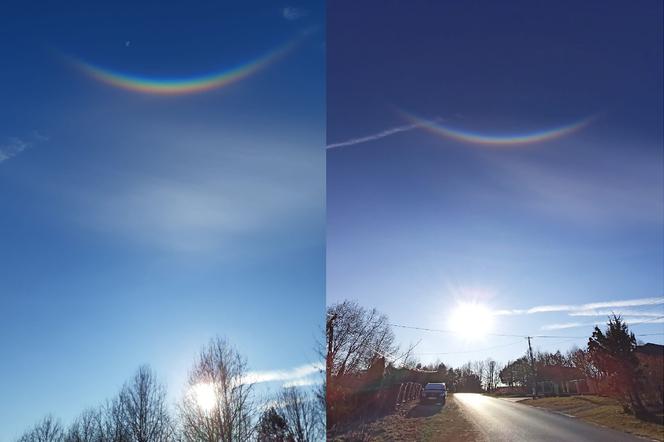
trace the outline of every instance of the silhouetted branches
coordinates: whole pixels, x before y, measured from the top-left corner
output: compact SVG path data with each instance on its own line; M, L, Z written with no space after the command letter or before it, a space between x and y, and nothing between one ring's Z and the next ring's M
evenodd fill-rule
M290 442L292 441L289 430L288 423L275 406L271 406L264 410L259 419L256 429L256 434L258 442Z
M386 316L373 309L368 311L353 301L345 301L328 308L328 317L335 318L328 326L328 334L331 338L328 346L329 376L341 376L345 374L367 369L376 358L390 356L395 350L395 338Z
M88 409L83 412L76 418L67 431L65 438L65 442L104 442L109 439L105 438L103 423L103 415L101 409Z
M261 442L279 441L284 442L311 442L325 439L325 424L322 418L325 408L321 406L320 402L315 393L306 391L298 387L284 387L276 397L273 404L263 412L256 427L257 439Z
M247 376L247 362L226 340L218 338L212 341L201 353L189 376L187 392L180 407L180 416L183 438L188 441L220 442L243 441L249 440L253 434L252 417L255 411L251 398L252 385ZM201 395L210 395L202 400Z
M628 330L627 324L619 316L613 315L609 320L605 332L596 326L592 335L588 342L588 351L589 357L593 364L606 378L608 383L619 399L627 400L627 402L636 415L645 417L649 414L641 398L641 376L639 360L636 354L637 345L635 335Z
M55 417L48 415L18 438L15 442L229 442L256 440L305 442L324 439L324 396L321 391L302 387L291 387L283 390L273 401L275 405L259 416L253 392L253 376L248 372L246 359L224 339L218 338L212 340L199 354L190 372L186 389L177 407L168 406L166 387L159 382L154 372L147 366L141 366L121 388L118 394L101 405L84 411L65 429Z
M64 442L64 433L62 425L59 421L51 415L45 417L31 429L26 432L19 438L17 442Z
M166 390L157 380L152 370L146 366L141 366L132 379L124 385L118 397L117 405L123 429L122 433L127 436L129 442L168 442L174 440L174 426L170 416L166 402Z
M283 415L288 425L289 433L293 441L298 442L309 442L324 439L324 426L319 425L321 424L320 416L323 411L319 407L316 398L311 394L297 387L289 387L283 389L278 396L278 401Z

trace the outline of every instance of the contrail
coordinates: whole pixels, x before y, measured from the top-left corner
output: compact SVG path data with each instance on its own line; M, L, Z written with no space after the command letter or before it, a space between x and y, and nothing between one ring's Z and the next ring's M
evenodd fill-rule
M354 145L373 141L379 139L387 137L395 134L412 130L416 129L423 126L423 123L414 123L407 125L399 126L381 131L381 132L366 136L352 139L340 142L329 144L325 147L328 149Z

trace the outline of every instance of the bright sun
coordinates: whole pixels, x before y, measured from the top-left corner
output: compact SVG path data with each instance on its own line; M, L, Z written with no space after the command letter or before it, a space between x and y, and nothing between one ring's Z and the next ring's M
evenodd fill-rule
M214 406L216 402L216 395L213 383L198 383L192 387L192 393L195 400L200 409L204 411L210 411Z
M485 305L476 303L461 303L456 306L451 315L450 323L451 329L463 337L469 339L478 339L484 337L492 329L493 323L493 316L491 312Z

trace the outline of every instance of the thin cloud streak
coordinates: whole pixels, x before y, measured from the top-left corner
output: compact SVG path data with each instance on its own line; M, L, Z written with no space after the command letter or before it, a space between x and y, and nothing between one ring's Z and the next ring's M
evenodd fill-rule
M594 322L593 324L574 322L572 323L562 323L545 325L541 327L541 330L545 330L549 331L554 330L560 330L564 329L575 328L590 325L594 325Z
M321 384L322 382L322 378L318 378L309 376L309 377L301 378L286 382L283 386L284 388L297 387L304 387Z
M540 328L543 330L560 330L573 328L588 327L592 327L596 325L602 324L606 321L602 320L600 320L593 322L582 322L558 323L545 325ZM634 325L644 323L653 324L664 323L664 317L660 317L655 318L649 317L643 317L623 318L623 321L628 324Z
M499 310L493 313L496 315L517 315L554 312L578 312L604 308L619 307L629 307L653 305L659 305L664 304L664 297L653 297L647 298L609 301L591 303L579 305L547 305L537 306L527 309L519 309Z
M581 225L592 227L619 227L636 224L660 224L664 218L664 210L662 186L662 155L655 153L618 153L616 147L607 148L590 144L577 147L585 153L574 164L562 169L536 160L511 156L495 155L487 156L487 173L493 173L504 188L499 194L510 194L515 207L528 213L539 214L548 218L552 216ZM601 167L597 167L601 157Z
M285 382L286 384L311 385L313 384L303 384L304 380L311 376L324 370L324 364L320 362L304 365L288 370L253 371L246 374L242 381L245 384L254 384L270 382Z
M8 142L4 144L0 144L0 164L12 158L19 154L31 146L33 144L19 138L14 137L10 138Z
M298 20L308 15L307 11L303 9L294 7L284 7L282 10L282 15L286 20L293 21Z
M306 224L323 212L321 175L322 157L320 150L302 148L300 144L277 141L267 136L248 136L220 129L194 133L191 127L173 123L168 130L135 129L129 124L124 132L134 134L133 144L159 147L159 156L140 155L129 165L112 169L107 165L95 165L83 173L90 182L89 186L70 186L66 183L60 185L59 197L63 195L71 209L61 212L83 227L145 247L174 254L199 255L222 252L227 256L245 252L257 236L292 228L293 224ZM107 141L109 148L127 142L124 134Z
M573 311L568 313L569 316L609 316L614 314L621 316L631 316L652 317L656 317L664 315L664 310L657 312L650 312L637 310L625 309L619 309L615 310L609 309L600 310L594 309L596 310L591 310Z
M20 154L24 151L32 147L39 142L43 142L49 139L35 131L28 139L16 137L11 137L7 139L7 142L0 144L0 164Z
M7 143L0 145L0 163L12 158L27 149L30 145L30 144L19 138L14 137L9 139Z
M412 124L394 127L377 133L362 137L355 138L340 142L329 144L325 148L330 149L341 147L365 143L373 141L400 133L410 131L422 127L423 123L415 123Z

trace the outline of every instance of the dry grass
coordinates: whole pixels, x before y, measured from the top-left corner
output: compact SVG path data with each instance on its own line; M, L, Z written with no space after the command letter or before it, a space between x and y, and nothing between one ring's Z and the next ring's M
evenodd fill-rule
M640 436L664 442L664 426L657 424L640 420L630 414L625 413L622 407L615 399L597 396L572 396L570 397L553 397L522 401L521 403L571 415L588 422Z
M328 436L328 440L337 441L430 441L471 442L481 440L480 434L471 422L466 418L453 398L449 397L447 403L444 407L433 405L420 406L416 401L404 406L397 412L372 422L358 425L342 434L334 436Z

